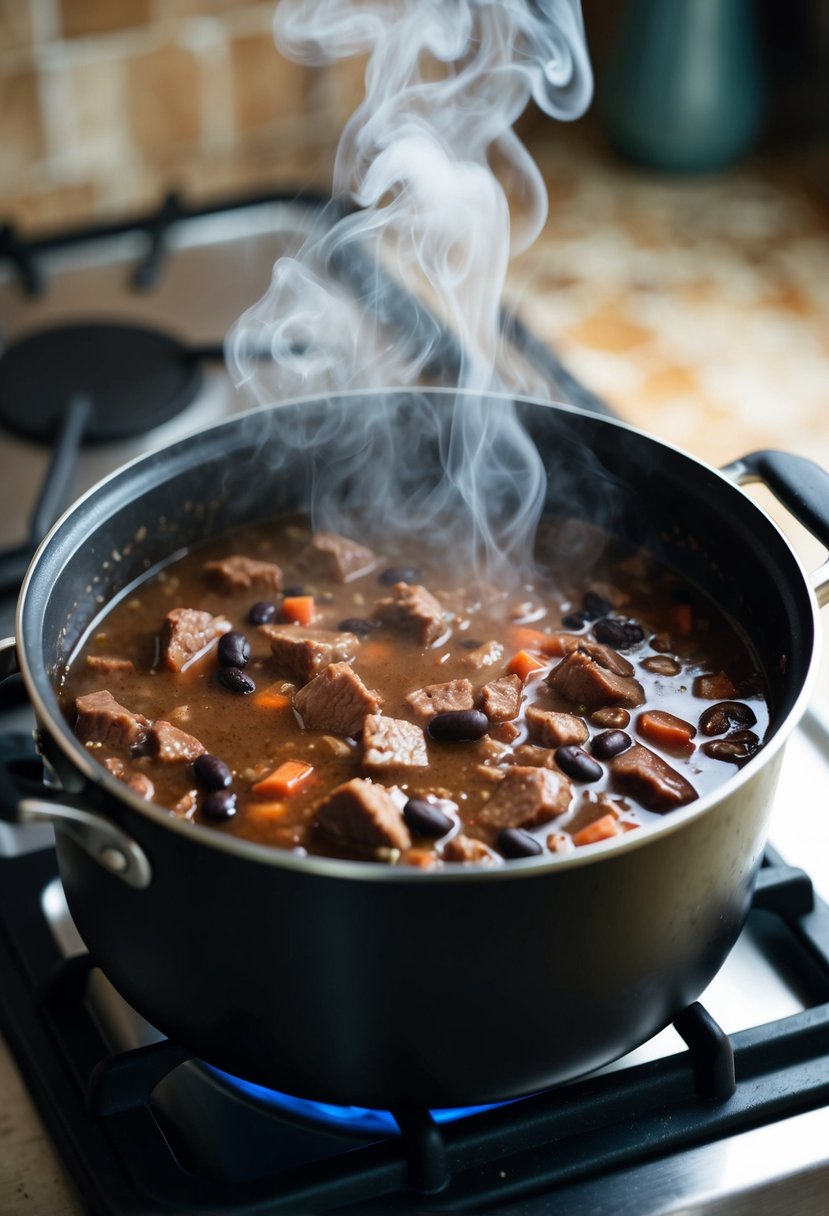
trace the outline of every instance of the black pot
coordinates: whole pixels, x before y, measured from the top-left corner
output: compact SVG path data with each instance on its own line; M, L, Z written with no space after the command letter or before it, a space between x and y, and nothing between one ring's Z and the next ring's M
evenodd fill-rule
M568 1079L620 1056L658 1031L707 986L740 933L761 855L784 742L805 709L816 668L817 604L808 577L778 527L737 486L742 481L764 478L825 543L829 540L829 477L805 460L762 452L719 472L628 427L567 408L520 400L518 411L549 469L548 509L596 520L636 543L646 543L742 621L763 663L771 690L773 729L762 751L718 790L646 829L563 856L542 856L489 869L451 865L429 872L313 857L301 858L182 821L140 798L94 763L61 716L54 679L101 606L178 548L240 522L306 507L312 482L380 462L388 442L417 453L417 478L430 478L435 445L423 431L448 416L454 394L396 392L303 401L240 416L127 466L91 491L59 521L36 555L20 596L16 656L40 724L43 751L63 788L16 800L17 821L47 818L55 822L61 875L74 920L98 963L121 994L156 1027L223 1070L289 1093L330 1102L380 1107L460 1105L516 1096ZM374 421L368 465L364 446L342 442L357 406ZM491 397L484 408L502 411L505 400ZM828 579L820 571L815 582L824 598ZM313 434L322 441L312 456L306 441Z

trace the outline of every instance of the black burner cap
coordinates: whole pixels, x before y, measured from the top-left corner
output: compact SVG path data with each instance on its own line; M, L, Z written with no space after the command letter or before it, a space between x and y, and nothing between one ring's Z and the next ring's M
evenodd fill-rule
M169 335L134 325L99 322L52 327L29 335L9 346L0 357L0 423L28 438L50 442L59 430L64 411L72 398L81 394L92 401L92 411L83 433L84 442L98 443L113 442L148 432L180 413L196 396L202 381L201 369L197 356Z

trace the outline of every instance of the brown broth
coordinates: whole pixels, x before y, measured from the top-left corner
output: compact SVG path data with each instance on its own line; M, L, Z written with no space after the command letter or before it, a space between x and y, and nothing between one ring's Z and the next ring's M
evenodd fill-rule
M390 592L378 583L378 573L392 564L418 567L421 582L440 600L447 614L446 634L429 647L386 625L363 637L353 667L368 688L382 692L384 716L416 721L404 698L416 688L467 677L477 689L504 674L525 628L551 634L562 629L561 618L579 607L590 587L618 599L612 614L641 624L645 640L623 650L645 692L645 703L632 711L628 733L661 756L703 796L735 773L734 765L705 755L699 733L686 755L663 749L638 735L637 718L648 709L665 710L696 726L701 712L714 701L694 695L694 678L704 673L724 671L758 720L753 730L762 741L769 723L759 662L736 628L702 594L653 561L610 546L604 566L581 585L526 584L509 595L481 589L472 577L465 579L444 558L412 547L378 555L375 569L346 583L310 578L301 572L300 556L311 535L303 520L244 528L190 552L136 588L101 617L66 670L60 692L64 712L73 723L76 697L105 688L130 711L172 722L230 765L237 812L217 830L274 846L324 854L362 856L362 852L336 849L313 829L317 806L328 790L363 774L360 740L305 729L289 704L273 709L259 704L259 693L269 688L290 694L292 682L274 670L268 638L247 620L253 602L271 597L253 589L229 595L205 586L203 562L237 552L280 565L287 585L298 584L317 601L314 628L335 629L344 618L370 617L376 600ZM494 850L488 859L497 862L496 831L480 823L477 816L501 775L528 738L523 716L528 704L578 714L578 708L557 699L543 678L559 658L547 658L544 667L526 681L517 738L504 742L512 730L494 726L477 742L437 742L427 737L429 768L385 783L402 791L399 801L424 796L448 807L456 828ZM257 686L255 695L235 695L216 684L216 647L183 673L168 671L159 661L159 637L165 615L173 608L195 608L223 616L249 639L252 654L245 670ZM203 795L188 763L164 764L95 742L87 744L97 760L125 760L130 771L148 773L154 784L153 801L200 823ZM574 781L570 810L531 831L544 847L551 834L561 833L567 848L570 834L604 814L599 797L612 791L608 764L600 780L586 785ZM254 783L287 759L313 764L313 777L285 799L253 795ZM411 851L379 850L375 858L428 866L440 863L447 837L437 842L415 836ZM626 831L660 818L627 795L611 794ZM472 641L502 643L503 657L478 671L472 666ZM87 655L131 659L135 670L104 673L87 665ZM656 657L676 660L676 676L649 670ZM585 715L591 738L604 729ZM579 633L591 638L589 622Z

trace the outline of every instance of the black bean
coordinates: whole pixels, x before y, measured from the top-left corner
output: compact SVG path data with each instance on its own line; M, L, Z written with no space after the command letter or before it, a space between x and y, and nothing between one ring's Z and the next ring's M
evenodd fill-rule
M725 738L712 740L703 744L701 750L707 755L715 759L733 763L740 767L755 755L761 745L758 736L750 730L743 730L734 732Z
M204 818L214 821L226 820L234 816L236 812L236 795L228 789L219 789L206 794L202 802L201 810Z
M473 709L448 711L435 715L428 723L428 733L435 740L456 742L476 740L485 734L489 726L489 721L485 714Z
M465 639L460 643L462 648L469 650L474 650L479 648L485 644L477 639L469 638L471 639Z
M217 790L229 787L232 783L232 773L228 766L219 758L214 755L206 753L198 757L192 764L192 768L195 779L202 788L208 790Z
M447 834L453 826L453 820L436 806L424 799L413 798L408 800L403 809L403 818L410 830L417 835L436 838Z
M379 627L379 623L365 618L358 618L346 618L340 621L337 627L340 631L348 632L365 637Z
M526 830L518 828L505 828L498 835L496 839L496 848L505 858L514 859L538 855L543 852L543 845Z
M742 703L733 701L722 701L704 710L699 719L699 729L703 735L712 736L725 733L732 726L750 727L756 724L757 719L750 707Z
M603 771L601 765L581 748L575 745L564 745L555 750L555 760L564 773L576 780L583 782L594 782L601 778Z
M219 683L229 691L239 694L248 694L255 691L255 682L238 667L221 667L215 675Z
M252 605L248 613L248 622L254 625L260 625L269 623L273 621L277 614L277 605L270 601L259 601Z
M290 585L283 588L283 595L292 597L305 595L305 588L301 585Z
M616 648L624 648L628 643L628 634L623 621L610 617L604 617L594 622L592 629L593 634L598 642Z
M641 627L635 622L612 617L603 617L595 622L593 626L593 633L596 640L603 644L609 645L617 649L624 649L643 641L644 633Z
M402 582L410 584L419 584L422 573L416 568L400 566L394 566L386 569L381 572L378 577L378 581L381 585L388 586L392 586L398 583Z
M250 659L250 645L242 632L232 631L223 635L219 640L217 650L218 663L224 668L243 668Z
M590 590L585 595L583 599L583 608L586 619L591 620L606 616L611 611L612 606L606 598L594 591Z
M641 665L644 669L656 674L666 676L674 676L679 674L682 670L681 665L676 659L669 655L664 653L651 656L643 660Z
M582 628L588 619L585 613L579 612L575 612L567 615L562 618L561 624L568 630L577 630Z
M591 748L593 756L599 759L608 759L621 753L629 748L632 744L632 739L625 731L618 729L613 730L607 730L595 736L592 741Z

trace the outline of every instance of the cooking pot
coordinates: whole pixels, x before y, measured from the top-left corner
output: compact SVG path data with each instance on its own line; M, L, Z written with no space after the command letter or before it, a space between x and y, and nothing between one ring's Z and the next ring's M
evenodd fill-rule
M243 522L308 508L313 486L336 483L344 503L371 499L373 480L395 449L408 454L400 477L422 485L439 479L439 456L452 408L501 415L509 398L457 399L453 392L400 390L301 400L249 412L131 463L95 487L65 514L38 549L20 593L16 635L2 649L5 674L19 666L39 724L39 745L56 784L22 792L4 772L7 818L54 823L61 877L75 923L98 964L121 994L158 1029L220 1069L295 1095L328 1102L386 1108L481 1103L521 1095L582 1074L627 1052L664 1027L708 985L741 931L761 857L784 743L805 709L816 671L817 601L829 598L827 567L810 580L780 529L738 486L762 478L823 542L829 541L829 477L808 461L776 453L757 453L718 471L626 425L561 406L519 399L514 405L547 470L546 512L589 520L652 551L712 596L747 631L768 678L773 723L763 749L717 790L651 826L608 842L489 868L451 865L435 871L294 855L187 822L142 799L96 764L61 714L56 688L60 671L103 606L184 546Z

